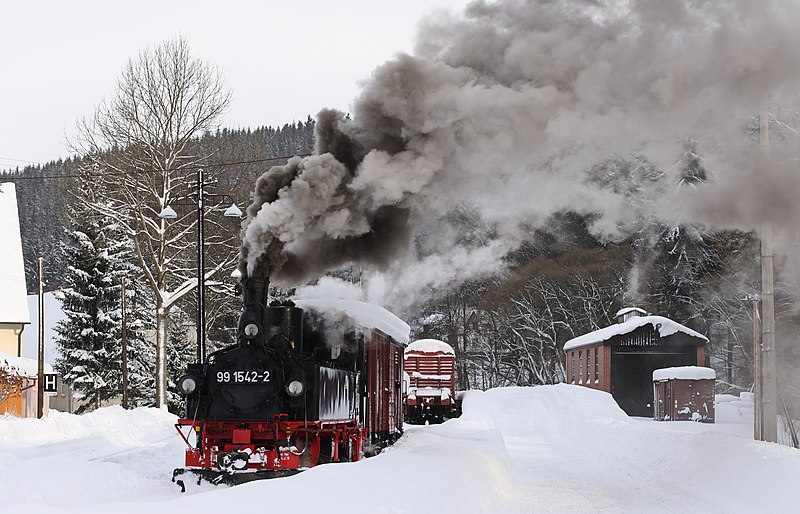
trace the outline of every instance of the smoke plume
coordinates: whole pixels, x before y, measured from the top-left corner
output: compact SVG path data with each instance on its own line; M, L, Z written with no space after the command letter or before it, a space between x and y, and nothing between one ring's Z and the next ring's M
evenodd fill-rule
M353 104L352 117L330 110L318 114L316 155L271 169L258 180L243 239L240 267L247 275L269 277L279 283L296 283L348 262L361 262L392 273L397 295L443 286L496 268L503 256L518 245L521 224L537 226L559 211L594 213L593 233L608 238L620 237L631 218L630 194L603 184L592 172L599 163L615 159L642 158L664 173L666 183L678 184L674 168L688 136L694 140L714 180L676 197L676 187L658 189L644 200L650 215L669 220L756 226L764 218L780 223L798 220L794 197L799 181L786 167L766 166L745 127L766 105L788 105L793 101L800 79L800 6L797 1L706 0L509 0L472 2L461 16L443 13L422 21L414 55L400 54L376 69ZM490 243L480 246L459 245L438 220L464 200L472 203L495 231ZM411 250L411 235L423 225L441 249L420 262Z

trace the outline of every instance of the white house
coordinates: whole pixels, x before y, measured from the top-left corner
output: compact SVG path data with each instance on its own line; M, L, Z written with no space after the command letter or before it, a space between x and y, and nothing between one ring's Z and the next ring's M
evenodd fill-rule
M0 403L0 414L9 413L24 417L37 417L37 393L38 363L34 360L22 358L23 350L23 332L30 323L30 313L28 304L15 183L0 183L0 265L0 370L23 379L21 391L12 387L13 377L5 375L11 382L0 383L0 391L17 391L9 396L3 393ZM47 413L48 400L46 397L43 408ZM46 366L46 372L52 373L52 367Z
M0 183L0 250L0 352L17 357L22 357L22 333L30 322L30 314L28 308L25 276L15 184L11 183Z

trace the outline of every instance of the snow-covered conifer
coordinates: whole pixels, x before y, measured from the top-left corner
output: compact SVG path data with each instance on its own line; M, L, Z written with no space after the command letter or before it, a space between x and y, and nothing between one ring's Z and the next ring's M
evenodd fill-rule
M66 281L69 286L62 291L63 310L66 318L56 325L56 343L59 347L60 356L54 365L79 398L85 399L78 412L98 407L105 401L119 396L121 351L119 343L121 327L118 282L114 274L121 271L116 258L123 249L114 225L106 218L86 210L83 200L100 192L87 187L80 187L79 200L72 208L70 213L72 226L69 232L70 243L63 248L68 263Z

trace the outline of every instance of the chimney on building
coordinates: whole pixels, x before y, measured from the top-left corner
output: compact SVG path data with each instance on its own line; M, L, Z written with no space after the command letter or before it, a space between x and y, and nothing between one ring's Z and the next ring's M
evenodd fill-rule
M643 316L647 316L647 312L642 309L634 307L625 307L627 308L620 309L615 315L618 323L623 323L629 319L635 317Z

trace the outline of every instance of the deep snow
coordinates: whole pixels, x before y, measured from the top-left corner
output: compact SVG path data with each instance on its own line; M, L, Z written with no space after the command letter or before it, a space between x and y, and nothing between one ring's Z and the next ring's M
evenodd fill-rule
M800 490L794 486L800 469L800 452L789 447L752 441L752 403L728 396L719 397L715 424L664 422L626 416L606 393L564 384L529 388L506 388L466 393L463 417L438 426L410 427L395 446L378 456L358 463L323 465L293 477L252 483L230 488L204 485L182 495L170 480L172 467L180 466L184 444L172 427L175 417L154 408L125 411L115 406L82 416L54 413L44 420L0 418L0 494L5 510L30 513L77 512L98 513L272 511L354 513L683 512L737 512L792 511L800 502Z

